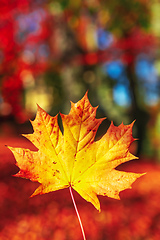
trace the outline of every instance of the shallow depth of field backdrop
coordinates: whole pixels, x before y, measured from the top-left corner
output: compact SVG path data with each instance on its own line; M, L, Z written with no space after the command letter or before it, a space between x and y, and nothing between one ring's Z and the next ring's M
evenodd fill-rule
M76 102L81 99L85 92L89 89L89 100L93 106L99 106L96 118L108 117L101 125L97 134L97 138L101 137L106 131L112 119L116 126L123 122L129 124L136 119L133 131L133 136L140 139L132 144L131 150L139 159L123 165L120 169L137 172L148 172L145 176L133 184L133 189L121 193L121 201L110 199L106 197L100 197L102 212L99 214L90 203L85 202L78 194L74 193L88 240L158 240L160 235L160 131L160 20L159 16L160 4L158 0L86 0L82 1L62 0L0 0L0 7L0 240L78 240L82 239L79 224L71 200L68 189L28 199L38 185L27 180L12 177L18 170L13 156L5 145L35 149L30 142L19 135L23 133L33 133L29 119L34 119L37 108L36 103L53 116L60 112L68 114L70 107L70 100Z

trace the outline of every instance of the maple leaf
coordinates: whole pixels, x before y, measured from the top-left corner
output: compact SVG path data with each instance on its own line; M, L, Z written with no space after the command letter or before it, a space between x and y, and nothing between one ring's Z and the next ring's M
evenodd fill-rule
M96 119L96 113L97 107L92 107L89 101L86 93L82 99L75 104L71 102L71 109L68 115L61 114L62 122L63 122L64 134L60 131L57 119L57 115L53 118L41 108L39 106L35 120L31 122L35 133L31 134L23 135L33 143L38 149L38 151L32 151L28 149L20 148L15 148L9 147L13 153L16 159L17 165L20 169L18 173L14 176L30 179L32 181L36 181L41 184L35 191L32 196L70 187L77 191L85 200L92 203L96 209L100 211L100 204L97 195L107 196L112 198L119 199L119 192L128 188L131 188L132 183L143 174L120 171L116 170L115 168L122 163L137 158L129 152L129 146L135 140L132 136L132 131L133 123L129 125L124 125L123 123L117 127L112 123L104 136L99 141L94 141L97 130L99 126L104 119Z

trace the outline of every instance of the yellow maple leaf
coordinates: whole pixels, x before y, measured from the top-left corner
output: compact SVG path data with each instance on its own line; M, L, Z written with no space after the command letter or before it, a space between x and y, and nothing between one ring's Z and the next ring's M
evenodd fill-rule
M119 199L119 192L125 189L130 188L132 183L143 174L120 171L116 170L115 168L122 163L137 158L129 152L129 146L134 140L132 136L132 131L133 123L129 125L124 125L123 123L117 127L112 123L104 136L99 141L94 141L97 130L99 126L104 119L96 119L96 113L97 107L92 107L89 101L86 93L82 99L75 104L71 102L71 109L68 115L61 114L64 132L63 135L58 125L57 116L52 117L38 106L38 110L35 120L30 122L33 124L34 134L23 135L32 142L38 149L38 151L32 151L28 149L20 148L15 148L9 147L13 153L16 159L16 163L20 170L15 176L29 179L33 181L37 181L41 184L35 191L32 196L70 187L77 191L85 200L92 203L96 209L100 211L100 204L97 195L107 196L112 198Z

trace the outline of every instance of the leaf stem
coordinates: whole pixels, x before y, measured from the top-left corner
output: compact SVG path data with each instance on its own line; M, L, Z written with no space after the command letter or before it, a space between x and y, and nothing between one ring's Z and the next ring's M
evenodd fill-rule
M69 188L71 197L73 202L74 207L77 215L78 219L81 229L83 237L84 240L86 240L85 234L81 219L78 211L74 197L72 191L72 187L70 186Z

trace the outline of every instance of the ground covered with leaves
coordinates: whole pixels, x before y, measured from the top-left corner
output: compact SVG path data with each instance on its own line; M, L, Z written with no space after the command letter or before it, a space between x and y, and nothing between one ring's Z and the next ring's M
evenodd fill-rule
M5 147L4 144L15 147L23 147L35 150L31 143L22 137L16 138L0 138L0 227L0 240L65 240L82 240L82 235L68 189L61 190L54 192L31 198L29 197L39 185L28 180L13 177L12 175L18 172L18 167L14 166L15 160L10 150ZM158 240L160 235L160 206L159 202L160 196L160 165L153 160L141 159L139 160L131 161L120 166L119 170L131 171L139 173L147 172L147 174L135 182L131 190L126 190L120 193L121 200L116 200L105 197L100 197L101 207L101 214L90 204L83 199L74 191L74 194L84 227L87 240L143 240Z

